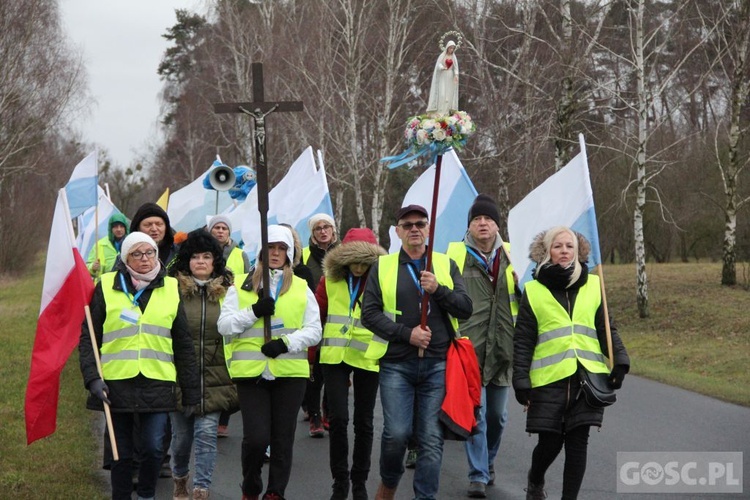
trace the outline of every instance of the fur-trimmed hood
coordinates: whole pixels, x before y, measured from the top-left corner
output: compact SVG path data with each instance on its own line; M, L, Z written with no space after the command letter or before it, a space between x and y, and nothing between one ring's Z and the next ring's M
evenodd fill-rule
M231 272L227 270L227 274L213 278L206 284L207 296L208 300L213 303L218 303L220 299L224 297L232 281L232 277ZM178 272L176 276L179 286L180 295L185 298L190 298L195 296L199 293L199 289L198 285L191 276L182 272Z
M370 266L376 262L381 255L386 255L387 253L385 249L377 245L364 241L350 241L339 245L328 251L323 261L323 268L325 277L334 282L342 280L347 276L346 271L349 265L361 263L366 264Z
M546 252L543 241L547 231L542 231L534 237L533 241L529 248L529 258L534 262L538 264L545 258ZM591 249L590 244L586 238L580 233L574 231L578 239L578 260L581 264L585 264L587 262Z

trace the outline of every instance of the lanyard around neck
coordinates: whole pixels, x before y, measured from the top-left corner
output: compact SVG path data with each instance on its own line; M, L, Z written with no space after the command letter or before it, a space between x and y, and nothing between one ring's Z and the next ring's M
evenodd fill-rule
M468 252L474 256L476 260L480 262L485 269L488 274L492 274L492 268L494 260L497 255L497 249L494 250L489 260L479 253L473 248L468 245L465 245Z
M119 275L122 288L128 299L132 301L133 306L139 306L138 298L141 296L145 289L138 290L134 296L129 293L123 274Z

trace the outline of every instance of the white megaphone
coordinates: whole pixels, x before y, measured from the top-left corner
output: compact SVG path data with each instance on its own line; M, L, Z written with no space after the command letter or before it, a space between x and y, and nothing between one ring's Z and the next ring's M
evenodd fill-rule
M236 177L233 169L227 166L221 165L212 170L209 175L209 182L212 188L218 191L227 191L235 185Z

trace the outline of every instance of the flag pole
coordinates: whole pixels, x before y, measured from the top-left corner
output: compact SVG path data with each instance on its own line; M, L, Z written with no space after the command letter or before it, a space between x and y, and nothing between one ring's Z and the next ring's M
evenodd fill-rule
M613 357L613 350L612 337L609 318L606 294L605 283L604 279L603 264L596 265L596 269L600 280L600 284L601 294L606 336L608 355L608 362L610 370L612 370L614 362Z
M98 202L99 198L98 193L98 149L95 149L96 155L95 161L96 171L96 193L95 216L95 235L94 240L95 256L96 262L98 262L100 267L96 275L101 276L102 272L100 258L100 251L98 243L99 238L98 237L99 213L98 208L99 203Z
M442 161L443 155L438 153L435 165L435 174L433 192L429 224L429 242L427 248L426 265L424 270L432 272L432 255L434 243L434 239L437 211L437 204L438 200ZM422 329L425 329L427 325L427 317L429 305L429 295L425 290L422 297L421 310L421 320L420 324ZM424 348L419 348L418 355L420 358L424 356Z
M84 306L88 328L97 369L99 375L102 380L104 380L101 364L98 345L96 339L90 309L88 305ZM109 404L102 400L104 410L106 423L114 460L118 462L119 458L113 426Z

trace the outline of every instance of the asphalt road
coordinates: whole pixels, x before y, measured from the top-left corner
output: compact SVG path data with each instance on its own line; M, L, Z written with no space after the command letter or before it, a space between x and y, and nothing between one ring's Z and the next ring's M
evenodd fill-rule
M619 499L750 498L750 408L742 407L636 377L628 376L616 404L605 411L604 423L600 433L593 429L590 437L587 470L579 498L583 500ZM617 494L617 451L744 452L743 495L667 495ZM497 473L496 484L487 488L487 499L525 499L524 486L536 437L525 433L525 416L522 408L511 398L509 420L495 465ZM297 429L291 480L286 492L286 499L329 499L331 481L328 466L328 436L317 440L308 436L308 423L301 421L301 414ZM241 466L240 462L241 416L238 412L230 421L230 437L219 440L219 452L210 498L219 500L240 498ZM439 499L466 498L468 483L466 462L462 443L446 442L441 475ZM368 483L368 491L373 499L379 480L378 467L382 414L378 400L375 416L375 440L373 452L373 466ZM563 454L547 472L546 489L550 498L559 498L561 493ZM397 493L396 499L412 499L412 471L406 470ZM159 479L157 499L171 498L172 479ZM268 469L264 468L264 482Z

